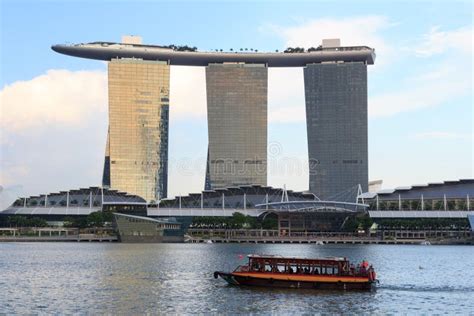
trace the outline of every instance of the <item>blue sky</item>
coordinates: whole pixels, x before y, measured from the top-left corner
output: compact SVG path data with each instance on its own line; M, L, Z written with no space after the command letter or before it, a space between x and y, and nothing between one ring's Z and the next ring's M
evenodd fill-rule
M1 156L0 184L4 189L2 195L3 201L19 194L36 194L65 189L99 184L107 125L106 63L60 55L50 49L51 44L68 42L119 41L122 34L142 35L145 44L188 44L201 49L255 48L261 51L281 50L290 45L318 46L322 38L340 37L343 45L370 45L377 50L377 63L369 68L369 179L383 179L385 187L473 177L472 2L440 1L397 2L375 1L248 2L209 2L187 1L178 2L126 1L3 1L0 8L0 34ZM204 82L204 70L196 67L173 67L171 71L170 180L170 195L201 190L203 186L207 136ZM269 184L300 190L307 189L308 178L305 166L307 153L304 114L304 100L301 69L269 69L269 146L275 150L270 159Z

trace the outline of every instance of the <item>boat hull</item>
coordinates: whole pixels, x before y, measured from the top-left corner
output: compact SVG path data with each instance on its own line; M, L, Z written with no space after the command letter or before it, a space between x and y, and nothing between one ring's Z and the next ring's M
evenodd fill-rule
M330 290L351 290L368 291L375 290L375 281L369 281L368 279L351 277L341 278L318 276L300 276L302 277L291 275L266 275L234 273L230 273L215 271L214 277L220 277L232 285L253 286L279 288L296 288L307 289Z

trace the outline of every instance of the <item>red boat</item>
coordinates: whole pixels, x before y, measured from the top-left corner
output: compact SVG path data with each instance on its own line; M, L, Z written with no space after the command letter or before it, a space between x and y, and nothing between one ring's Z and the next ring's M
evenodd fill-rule
M377 282L376 274L372 266L365 260L360 264L356 266L352 264L345 258L338 258L334 257L317 259L297 258L287 258L278 256L248 255L249 260L248 264L239 266L232 272L227 272L217 271L213 273L216 280L219 276L232 285L261 286L269 287L288 288L324 289L333 290L374 290Z

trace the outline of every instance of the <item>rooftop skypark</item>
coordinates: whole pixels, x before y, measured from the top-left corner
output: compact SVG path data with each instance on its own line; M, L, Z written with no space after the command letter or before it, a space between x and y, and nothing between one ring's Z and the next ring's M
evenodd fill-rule
M212 63L254 63L265 64L269 67L303 67L309 64L327 62L364 62L368 64L373 64L375 59L375 50L366 46L340 46L339 41L331 40L317 47L311 47L307 49L299 47L289 47L281 52L261 52L252 48L231 49L227 51L216 49L212 51L198 51L196 47L185 45L146 45L135 42L120 43L110 42L95 42L70 45L53 45L52 49L58 53L85 58L103 60L110 60L116 58L133 58L147 60L160 60L169 61L169 65L206 66Z

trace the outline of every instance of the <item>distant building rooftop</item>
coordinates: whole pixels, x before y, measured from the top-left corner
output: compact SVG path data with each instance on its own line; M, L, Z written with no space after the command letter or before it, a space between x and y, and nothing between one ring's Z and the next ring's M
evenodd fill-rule
M93 212L101 210L105 207L119 207L126 206L136 208L146 209L147 202L139 196L115 190L97 187L90 187L70 190L19 198L5 210L0 210L0 215L88 215Z
M430 183L423 185L403 186L392 189L385 189L374 192L366 192L358 197L362 199L371 199L377 196L381 199L392 200L398 199L400 194L401 199L407 199L414 198L419 199L422 194L425 199L436 198L443 198L445 195L447 199L454 198L465 199L469 194L470 198L474 197L474 179L463 179L459 180Z

